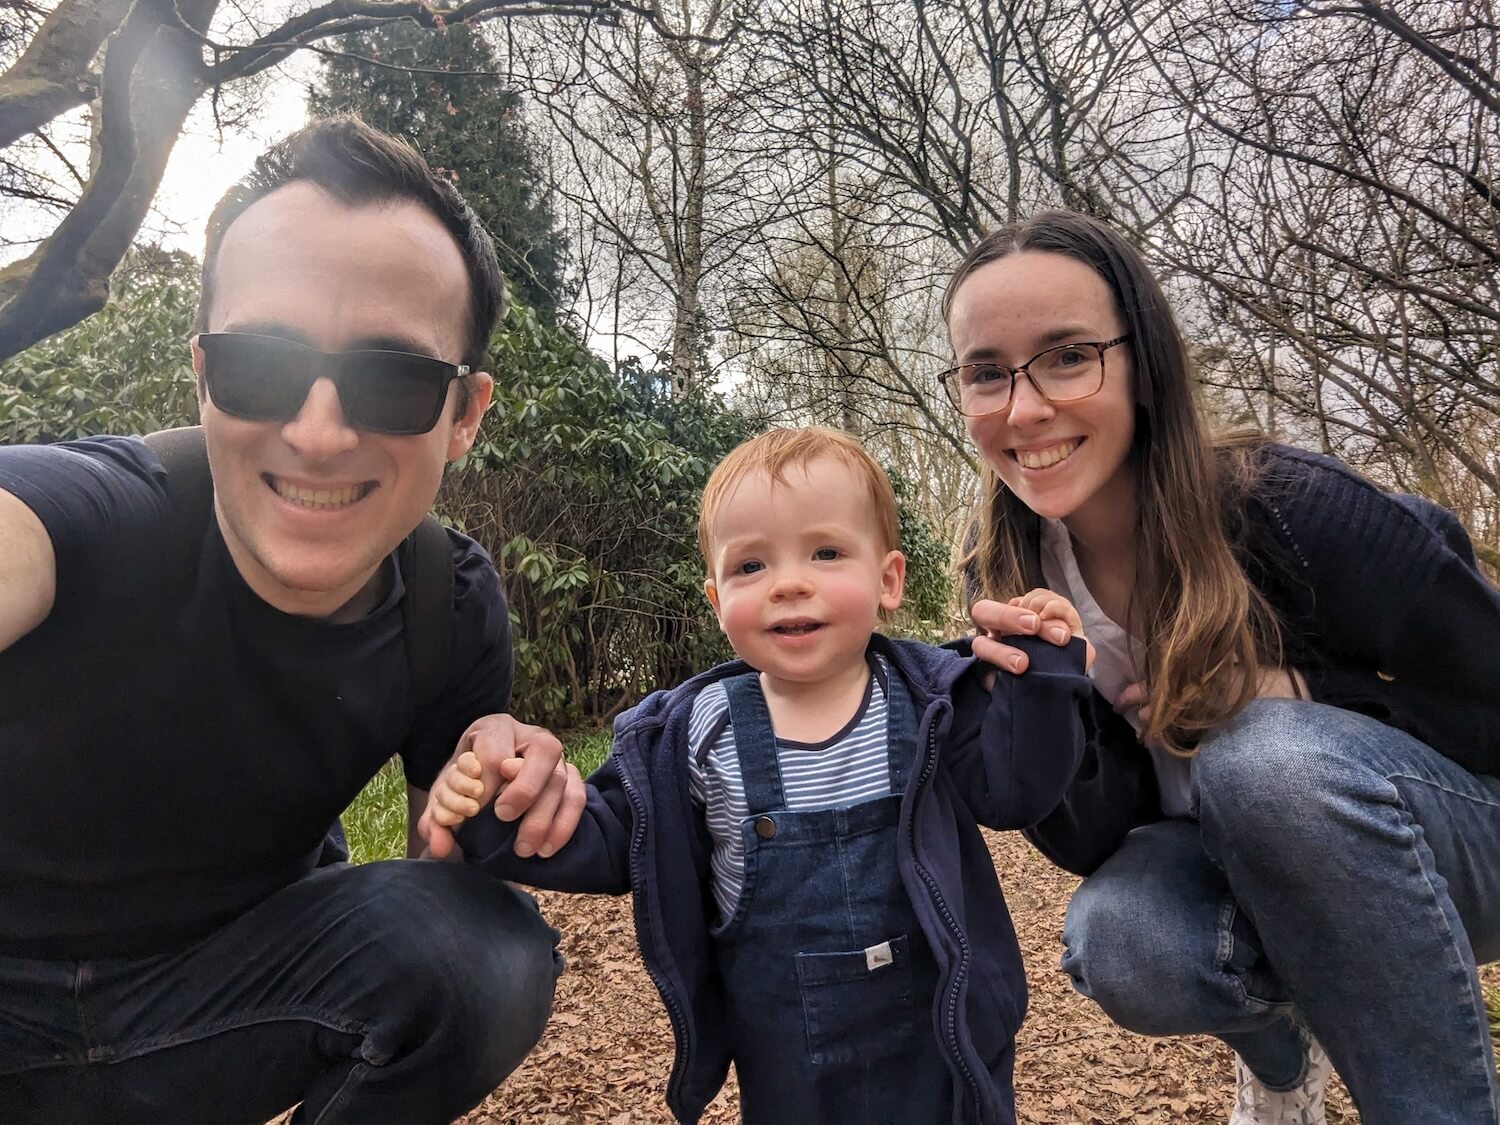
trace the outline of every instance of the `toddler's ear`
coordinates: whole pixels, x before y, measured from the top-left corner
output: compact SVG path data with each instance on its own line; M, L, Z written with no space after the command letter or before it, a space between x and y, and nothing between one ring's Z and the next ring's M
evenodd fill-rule
M720 624L722 629L722 618L716 584L711 577L704 581L703 587L704 593L714 612L716 617L720 619Z
M888 613L893 612L900 606L904 596L904 582L906 574L906 558L900 551L889 551L882 563L881 570L881 590L880 603L882 610Z

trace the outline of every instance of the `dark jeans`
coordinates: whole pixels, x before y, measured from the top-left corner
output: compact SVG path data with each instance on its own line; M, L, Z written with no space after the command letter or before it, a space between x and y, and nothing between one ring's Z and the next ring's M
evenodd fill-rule
M10 1125L171 1125L261 1124L300 1100L297 1125L446 1123L475 1106L518 1065L542 1034L561 964L556 937L527 896L473 868L456 864L402 860L320 869L190 948L144 959L65 962L0 957L0 1121Z

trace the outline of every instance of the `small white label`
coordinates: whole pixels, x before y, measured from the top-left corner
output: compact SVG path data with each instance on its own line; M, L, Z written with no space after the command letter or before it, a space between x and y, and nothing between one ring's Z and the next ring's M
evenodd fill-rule
M892 964L893 960L893 955L889 940L863 950L866 958L867 971L872 972L882 967Z

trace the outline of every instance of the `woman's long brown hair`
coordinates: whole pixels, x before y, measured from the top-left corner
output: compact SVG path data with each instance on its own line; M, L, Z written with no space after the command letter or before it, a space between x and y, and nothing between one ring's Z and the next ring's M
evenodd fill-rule
M1046 211L988 235L970 250L951 276L944 298L945 318L960 284L981 266L1020 251L1058 253L1086 264L1108 284L1129 336L1133 359L1136 423L1131 459L1136 484L1135 579L1125 630L1145 647L1137 657L1150 702L1150 716L1141 736L1179 754L1193 754L1201 737L1224 723L1255 696L1261 668L1280 665L1279 633L1274 613L1246 577L1230 543L1240 532L1246 495L1256 480L1258 436L1240 433L1211 442L1194 403L1185 343L1160 287L1137 249L1109 227L1085 215L1064 211ZM1025 592L1025 560L1038 552L1039 521L986 464L961 566L972 594L1002 601Z

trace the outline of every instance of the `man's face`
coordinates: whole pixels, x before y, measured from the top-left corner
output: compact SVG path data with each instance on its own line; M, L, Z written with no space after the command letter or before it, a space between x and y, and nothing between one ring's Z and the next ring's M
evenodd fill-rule
M488 374L467 377L472 399L462 416L455 416L460 388L450 383L446 408L430 433L396 437L354 429L346 422L335 385L325 377L314 383L297 417L285 422L250 421L224 414L204 392L199 406L214 480L217 521L241 576L262 599L284 612L326 617L345 607L367 608L358 596L373 590L380 564L420 521L434 499L445 463L469 450L492 389ZM350 208L307 183L293 183L252 204L225 232L215 269L207 331L256 333L290 339L326 352L376 348L423 354L457 364L462 358L469 301L468 278L459 248L439 220L411 201ZM201 377L204 356L195 344L194 365Z

